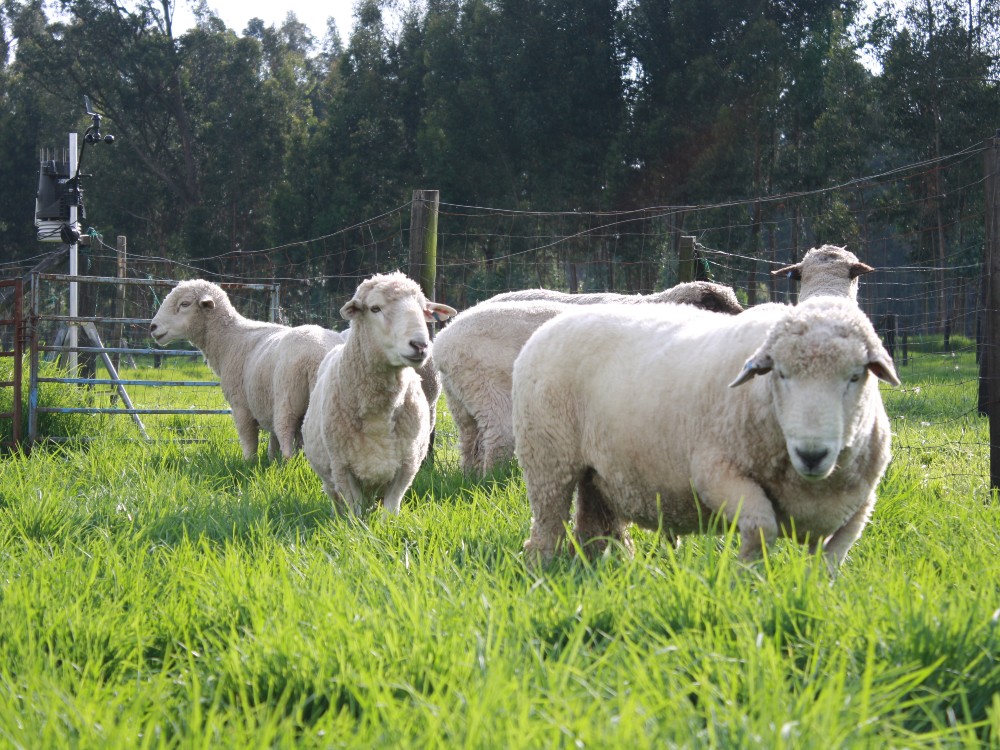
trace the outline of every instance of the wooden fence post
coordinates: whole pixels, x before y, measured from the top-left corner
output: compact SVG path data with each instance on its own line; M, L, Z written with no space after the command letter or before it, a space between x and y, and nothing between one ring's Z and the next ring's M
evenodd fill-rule
M679 249L678 272L678 279L679 283L690 282L695 280L695 236L682 235L680 238Z
M435 297L437 232L439 204L439 190L414 190L412 198L409 252L409 276L419 283L428 300L434 301Z
M1000 379L1000 295L1000 129L989 143L985 156L985 233L983 271L986 276L985 323L980 363L981 367L980 388L986 388L986 411L989 422L990 460L990 486L994 494L1000 487Z
M428 301L435 301L437 228L439 205L439 190L415 190L412 194L408 276L418 282ZM434 455L435 431L432 431L428 451L424 462L433 467ZM434 323L429 323L428 330L430 337L434 337ZM437 405L430 404L433 410Z

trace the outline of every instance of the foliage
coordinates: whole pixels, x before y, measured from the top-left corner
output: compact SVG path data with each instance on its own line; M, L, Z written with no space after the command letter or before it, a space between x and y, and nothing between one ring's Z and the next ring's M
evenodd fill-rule
M999 120L997 0L966 6L934 1L880 6L871 18L859 18L859 3L701 0L532 0L437 0L403 9L389 0L362 0L344 43L334 29L320 42L291 14L279 28L254 19L240 35L203 7L192 30L171 28L172 3L63 0L52 18L35 0L3 1L0 139L16 180L0 185L0 235L16 258L36 255L29 215L37 150L61 146L67 129L80 128L84 93L103 114L117 145L86 150L88 221L129 238L148 255L197 259L207 271L233 272L219 254L288 245L328 234L406 203L415 188L436 188L450 204L533 210L592 211L700 203L820 190L881 169L888 158L933 159L971 147L990 135ZM936 224L942 231L921 233L912 255L940 263L942 241L977 251L976 238L947 236L956 219L978 209L937 170L918 196L894 196L898 234ZM851 242L867 207L862 193L838 204L805 197L795 208L792 247L825 237ZM729 250L759 256L768 244L768 226L787 218L788 206L758 201L730 239ZM349 276L372 266L371 248L355 247L333 274ZM486 241L473 249L489 267L491 248ZM874 50L875 65L862 65L861 50ZM635 250L622 243L617 250L627 262ZM952 178L969 185L969 173Z

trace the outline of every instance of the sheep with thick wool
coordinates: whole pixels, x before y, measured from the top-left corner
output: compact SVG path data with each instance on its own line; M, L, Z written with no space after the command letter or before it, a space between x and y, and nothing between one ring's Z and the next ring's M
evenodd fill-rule
M637 304L656 303L691 304L703 309L730 314L737 314L743 310L733 289L724 285L708 281L682 282L662 291L650 294L624 294L607 292L585 293L574 294L541 288L514 291L498 294L483 301L487 303L522 301L547 301L583 305L616 303L614 304Z
M449 409L458 430L461 468L468 473L486 473L515 454L512 420L511 379L515 359L530 336L543 324L560 313L577 308L560 300L568 298L594 305L593 295L568 295L542 290L528 290L494 297L462 312L437 336L434 346L435 357ZM651 295L595 295L629 300L625 304L686 302L710 310L720 310L734 313L742 310L732 289L718 284L691 282ZM529 299L535 291L552 293L553 299Z
M435 430L437 411L437 406L442 390L441 380L432 353L429 353L425 363L416 369L421 381L421 386L429 408L429 422L431 433ZM340 334L345 342L349 338L351 329L349 328Z
M161 347L174 340L186 339L201 351L219 380L224 396L230 405L244 459L249 461L257 455L260 429L269 432L268 455L272 460L280 454L289 459L302 444L301 427L319 364L327 352L343 340L339 333L314 325L293 327L247 319L234 308L226 292L218 285L202 279L182 281L167 295L150 324L150 335Z
M447 319L457 313L452 307L427 301L417 284L400 272L376 275L360 283L352 299L341 308L340 315L351 322L346 342L332 350L322 361L303 425L304 453L337 507L359 515L379 495L385 511L395 514L428 449L430 434L429 406L416 368L423 367L432 349L426 323Z
M847 297L816 297L794 307L767 303L735 316L718 316L686 306L612 306L564 313L547 323L533 335L514 364L513 411L516 454L523 472L533 516L531 532L525 547L531 557L549 561L563 542L575 486L580 485L573 532L589 555L601 550L610 538L630 545L626 526L631 522L677 535L707 531L713 513L736 523L742 541L741 558L753 559L780 534L823 547L830 563L838 566L863 530L875 504L877 486L890 458L890 428L876 380L899 384L893 365L865 314Z
M860 276L876 269L860 261L856 255L843 247L827 244L809 250L800 262L772 271L772 275L786 277L800 282L798 301L801 302L815 296L845 296L853 300L857 299Z

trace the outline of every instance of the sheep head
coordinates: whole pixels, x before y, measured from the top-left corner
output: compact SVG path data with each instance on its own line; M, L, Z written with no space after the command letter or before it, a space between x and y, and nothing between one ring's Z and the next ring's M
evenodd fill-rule
M792 466L804 479L823 480L835 471L840 453L855 442L865 422L869 399L879 398L874 378L896 385L900 383L891 360L866 316L850 301L843 298L823 298L802 303L771 328L764 342L748 360L730 388L749 382L754 376L772 373L767 385L773 413L781 429Z
M859 260L856 255L842 247L831 245L824 245L808 251L801 262L772 271L772 275L782 276L802 282L800 293L803 298L827 294L857 298L858 284L858 277L875 269Z
M228 297L222 289L213 283L199 279L181 282L167 295L150 324L150 334L159 346L163 346L177 339L188 339L197 346L202 346L207 321L206 316L220 312L224 314L232 310Z
M400 272L378 274L361 283L350 301L341 308L340 315L350 322L352 331L351 339L361 346L361 337L372 342L375 348L383 352L385 361L392 367L421 367L430 355L431 344L426 323L445 320L457 314L457 310L446 305L428 301L416 283Z

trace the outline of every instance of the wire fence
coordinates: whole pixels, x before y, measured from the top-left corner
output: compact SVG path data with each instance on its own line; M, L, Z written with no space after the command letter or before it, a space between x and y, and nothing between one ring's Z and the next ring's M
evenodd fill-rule
M538 286L573 292L606 291L649 293L678 283L680 237L696 237L699 275L732 286L745 304L795 300L797 283L771 275L771 271L799 260L809 248L825 242L846 246L877 271L861 277L859 303L891 345L904 386L884 393L894 430L896 459L923 467L930 482L942 457L960 454L969 471L964 481L976 492L989 487L987 423L979 414L977 398L978 359L976 343L984 310L982 257L984 237L983 143L960 153L864 177L833 188L722 202L708 206L661 206L625 211L589 212L535 212L440 203L435 298L462 310L499 292ZM153 316L165 291L152 281L200 277L218 282L274 284L281 290L277 321L293 325L312 323L343 330L338 312L361 280L376 272L409 268L410 206L408 202L361 223L326 236L263 250L176 261L134 249L127 256L127 277L152 283L129 285L122 301L113 286L81 293L80 314L101 317L123 302L121 317L145 321ZM96 234L80 253L81 275L114 276L123 258L116 248ZM232 292L234 306L248 318L267 319L270 313L267 294ZM40 308L53 317L65 314L66 294L51 285L37 291ZM149 346L146 322L124 324L120 336L130 345ZM222 393L202 389L184 396L196 408L218 408ZM21 275L43 256L16 264L0 264L0 276ZM133 400L155 406L162 395L154 389L133 393ZM946 429L947 443L927 445L929 426ZM438 442L446 448L455 436L439 430ZM38 331L42 340L53 341L56 329ZM156 355L143 354L137 363L153 365ZM190 357L189 368L205 367L199 357ZM906 386L909 378L925 383L919 388ZM101 333L106 342L116 339L110 330Z

